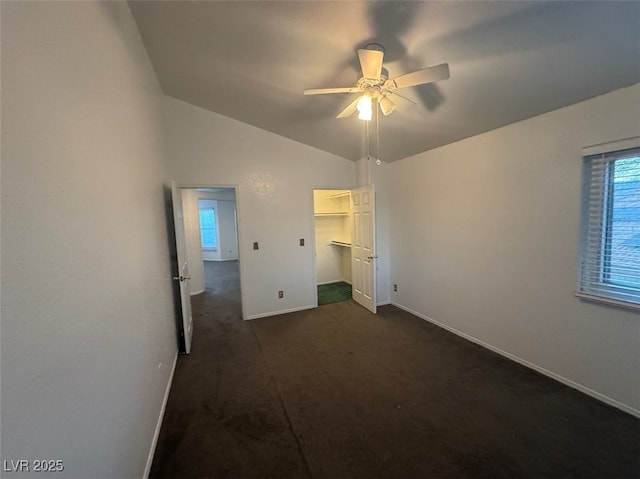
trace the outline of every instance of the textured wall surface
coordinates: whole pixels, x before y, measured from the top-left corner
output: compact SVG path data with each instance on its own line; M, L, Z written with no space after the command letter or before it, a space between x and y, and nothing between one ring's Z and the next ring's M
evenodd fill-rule
M64 472L51 474L56 477L142 477L177 348L173 311L163 183L166 179L162 156L160 90L126 2L2 2L2 460L11 461L45 459L63 460ZM33 469L23 477L38 475Z
M182 186L237 186L236 198L243 311L245 318L253 318L288 311L313 307L315 299L314 253L311 241L314 235L313 188L349 188L355 185L355 163L222 116L167 97L165 103L167 159L171 177ZM278 290L284 290L284 298L278 299ZM259 250L253 250L253 242L259 242ZM298 246L301 238L305 238L305 247Z
M574 296L576 285L582 174L581 147L637 136L640 131L640 84L391 164L392 283L398 283L399 291L392 295L392 301L566 379L628 410L640 411L640 313L582 301Z

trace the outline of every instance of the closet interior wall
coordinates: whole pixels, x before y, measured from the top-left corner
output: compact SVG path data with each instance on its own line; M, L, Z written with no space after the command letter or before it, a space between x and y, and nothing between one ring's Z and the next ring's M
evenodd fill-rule
M315 243L316 247L316 279L318 284L325 284L343 281L351 284L351 234L352 223L350 190L314 190Z

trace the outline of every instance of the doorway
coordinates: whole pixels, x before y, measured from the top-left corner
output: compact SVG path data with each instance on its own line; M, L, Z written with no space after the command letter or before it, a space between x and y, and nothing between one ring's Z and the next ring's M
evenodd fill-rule
M313 192L314 202L315 250L317 299L319 305L351 300L352 296L351 263L351 232L352 228L351 205L351 194L349 190L325 189L315 189Z
M348 190L344 189L313 189L313 198L315 245L315 279L317 287L317 305L339 302L352 299L375 314L377 309L376 298L376 270L375 225L375 190L373 184Z
M187 256L190 270L190 292L193 309L194 329L207 326L202 322L224 319L242 319L237 217L235 188L207 187L181 188ZM196 330L194 342L198 336Z

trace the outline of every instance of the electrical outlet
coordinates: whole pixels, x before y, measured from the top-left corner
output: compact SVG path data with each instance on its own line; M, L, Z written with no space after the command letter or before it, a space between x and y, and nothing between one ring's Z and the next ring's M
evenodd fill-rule
M299 241L300 246L304 246L305 245L305 241L304 238L301 238Z
M284 297L284 293L283 290L279 290L281 291L278 291L278 298L282 299Z
M393 287L393 291L396 292L398 291L398 287L397 284L394 284Z
M253 248L254 250L258 250L259 249L259 245L258 242L254 242L253 244Z

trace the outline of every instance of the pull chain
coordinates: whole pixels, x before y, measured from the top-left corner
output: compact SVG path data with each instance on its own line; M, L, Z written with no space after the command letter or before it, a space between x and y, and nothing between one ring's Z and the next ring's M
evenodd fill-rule
M369 122L365 120L365 129L366 149L366 157L368 161L370 158L370 139L369 126Z
M375 107L376 113L376 165L380 166L381 164L380 154L379 143L380 145L379 138L379 106L376 101L376 109Z

